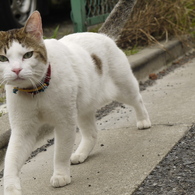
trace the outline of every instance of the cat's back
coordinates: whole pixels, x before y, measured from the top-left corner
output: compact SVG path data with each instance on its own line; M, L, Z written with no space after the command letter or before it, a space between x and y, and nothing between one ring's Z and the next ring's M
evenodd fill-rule
M80 46L84 49L88 51L90 53L98 52L99 53L107 53L110 48L113 50L113 49L118 50L118 48L113 40L107 36L103 34L87 32L83 32L85 33L78 33L72 34L65 36L61 39L59 41L66 45L72 44L76 44Z
M70 42L68 41L74 42L80 44L97 43L102 43L115 42L112 39L107 36L103 34L97 33L87 32L84 32L80 33L72 33L74 34L67 35L60 39L61 42L65 43L66 42Z

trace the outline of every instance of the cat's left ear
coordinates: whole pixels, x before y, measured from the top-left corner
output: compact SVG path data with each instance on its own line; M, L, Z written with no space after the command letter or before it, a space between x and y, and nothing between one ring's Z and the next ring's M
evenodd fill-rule
M32 34L35 38L40 39L42 39L43 34L42 23L41 17L39 12L38 11L34 11L28 19L24 27L25 32L28 33Z

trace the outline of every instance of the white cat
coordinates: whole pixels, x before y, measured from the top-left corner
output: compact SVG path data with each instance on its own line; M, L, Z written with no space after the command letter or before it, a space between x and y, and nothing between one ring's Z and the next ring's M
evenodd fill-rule
M54 187L61 187L71 182L70 173L70 161L75 164L84 162L94 147L97 139L97 130L95 120L95 110L110 101L115 100L133 106L136 112L138 129L150 128L151 124L148 114L142 100L139 90L138 83L133 74L125 54L118 48L113 40L104 35L95 33L81 33L69 35L59 40L49 39L51 40L42 40L42 24L40 14L36 10L28 20L24 28L4 32L0 31L0 76L1 82L6 84L6 93L9 116L12 132L5 160L4 179L4 195L21 195L22 193L19 177L19 173L22 166L30 154L33 147L36 141L36 135L40 126L47 123L55 127L55 143L54 172L51 178L51 185ZM82 140L76 152L72 154L77 124L82 132Z

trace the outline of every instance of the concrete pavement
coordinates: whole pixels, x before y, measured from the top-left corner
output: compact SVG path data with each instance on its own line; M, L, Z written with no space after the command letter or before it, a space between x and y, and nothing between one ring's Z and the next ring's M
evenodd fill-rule
M134 112L131 107L127 106L117 107L108 115L98 121L99 136L97 145L88 159L85 163L78 165L71 166L72 178L72 183L64 188L53 189L49 183L52 172L53 146L49 147L46 152L41 153L24 165L21 172L21 177L23 190L23 194L28 195L61 195L65 194L70 195L98 195L103 194L116 195L131 194L133 191L162 159L186 132L187 132L194 121L195 115L192 111L195 109L195 94L194 90L195 71L194 60L176 70L157 82L155 85L142 92L142 95L150 115L153 126L150 130L141 131L137 130L135 124L135 117ZM0 194L3 194L3 182L0 178ZM76 144L78 144L80 136L78 132ZM1 161L0 170L4 167ZM47 135L48 139L53 135Z

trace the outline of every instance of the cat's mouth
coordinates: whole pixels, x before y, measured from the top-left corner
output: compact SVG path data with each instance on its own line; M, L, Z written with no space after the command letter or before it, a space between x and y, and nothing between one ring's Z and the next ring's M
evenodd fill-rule
M12 81L13 84L15 85L19 85L24 84L24 83L27 79L19 77L18 77L13 80Z
M13 80L9 80L7 84L14 85L15 86L26 87L30 85L31 83L28 78L25 78L18 76L17 77L12 79Z
M12 81L20 81L27 80L25 78L17 77L17 78Z

